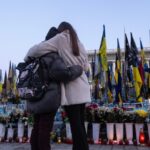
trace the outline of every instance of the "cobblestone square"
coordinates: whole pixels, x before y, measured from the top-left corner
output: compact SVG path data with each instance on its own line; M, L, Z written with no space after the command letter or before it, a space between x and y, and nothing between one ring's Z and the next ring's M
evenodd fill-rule
M150 149L149 147L141 146L131 146L133 145L129 146L131 145L126 146L122 145L90 145L90 150L148 150ZM30 144L24 143L26 144L12 143L0 143L0 150L31 150L30 148ZM70 144L52 144L51 147L52 145L52 150L72 150L72 145Z

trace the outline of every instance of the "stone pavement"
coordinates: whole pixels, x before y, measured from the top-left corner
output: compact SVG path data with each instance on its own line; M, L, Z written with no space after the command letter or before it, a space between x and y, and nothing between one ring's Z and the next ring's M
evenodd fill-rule
M149 150L150 148L150 147L138 146L132 146L116 145L90 145L90 150ZM12 144L8 143L0 143L0 150L31 150L30 147L30 145L28 144L10 143ZM72 149L72 145L68 144L52 144L52 150L72 150L71 147Z

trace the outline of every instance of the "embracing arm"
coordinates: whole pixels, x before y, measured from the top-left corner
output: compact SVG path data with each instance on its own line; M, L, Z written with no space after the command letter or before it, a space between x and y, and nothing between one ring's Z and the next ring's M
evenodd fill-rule
M68 82L74 80L81 75L83 71L82 67L78 65L74 65L70 67L67 67L64 62L60 56L58 56L57 59L54 60L53 64L50 69L49 72L49 76L50 80L52 80L62 82Z
M46 41L44 41L38 44L33 46L33 47L30 48L25 57L24 60L26 62L28 61L30 57L39 57L47 53L52 52L57 52L59 48L58 47L59 45L58 44L60 39L60 35L59 34L54 37Z

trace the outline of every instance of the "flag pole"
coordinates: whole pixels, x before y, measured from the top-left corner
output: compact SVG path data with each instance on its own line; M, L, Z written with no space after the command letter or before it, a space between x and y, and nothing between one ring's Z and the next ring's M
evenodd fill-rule
M125 53L126 47L125 49L126 45L125 47L126 43L125 42L125 36L126 32L125 31L125 26L124 28L124 71L123 69L124 76L123 74L124 78L124 88L125 98L125 102L129 101L128 100L128 96L127 91L128 93L127 80L127 63L125 59Z

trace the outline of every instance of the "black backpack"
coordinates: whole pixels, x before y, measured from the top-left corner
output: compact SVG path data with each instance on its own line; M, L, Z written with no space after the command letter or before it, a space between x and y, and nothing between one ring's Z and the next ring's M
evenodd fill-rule
M31 63L24 63L26 62L21 63L20 62L16 68L19 72L17 83L17 87L19 95L20 98L26 100L33 102L35 102L41 99L47 90L48 84L47 80L46 82L44 76L46 68L45 70L45 68L46 66L42 60L41 62L42 57L38 58L32 58L30 62Z

